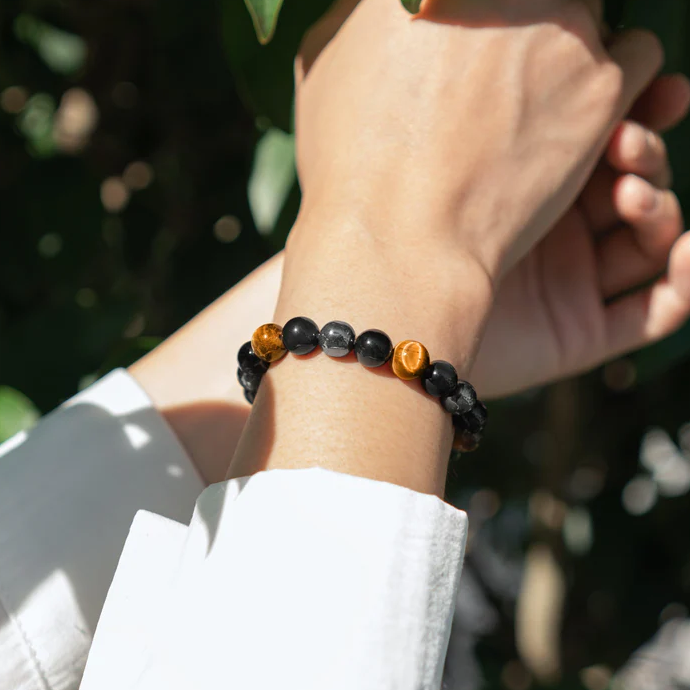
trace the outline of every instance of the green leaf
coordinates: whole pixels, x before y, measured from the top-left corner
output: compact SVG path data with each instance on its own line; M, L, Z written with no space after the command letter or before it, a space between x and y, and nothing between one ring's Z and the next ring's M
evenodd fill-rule
M400 0L403 6L409 13L414 14L418 13L421 5L421 0Z
M273 36L282 4L284 0L244 0L249 11L253 21L258 40L262 44L267 44Z
M248 195L250 207L257 229L264 235L272 232L296 179L294 135L287 134L279 129L271 128L263 136L257 146L254 158L252 171L248 184Z
M287 131L291 131L293 92L293 63L304 33L329 7L331 0L298 0L285 3L281 11L281 26L268 45L260 45L255 36L250 16L241 2L234 0L221 0L223 27L223 43L235 80L235 84L247 108L257 116L267 117L272 125Z
M39 412L33 404L25 395L14 389L3 385L0 389L0 443L10 438L19 432L27 429L34 425L40 416Z

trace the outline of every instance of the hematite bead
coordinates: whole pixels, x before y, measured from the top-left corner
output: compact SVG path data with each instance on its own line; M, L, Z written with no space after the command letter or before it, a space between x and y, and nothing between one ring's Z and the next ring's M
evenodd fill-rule
M240 384L245 390L257 391L262 379L263 375L245 371L238 367L237 373L237 377Z
M463 453L473 452L477 449L482 439L482 433L474 433L467 431L458 431L454 437L453 448L456 451Z
M331 357L343 357L349 354L354 349L355 341L355 333L352 327L347 323L340 321L333 321L326 324L321 330L319 334L319 343L324 353Z
M449 363L441 359L430 364L422 373L421 380L423 388L428 394L438 398L451 395L454 391L458 383L458 377L455 368Z
M266 324L256 329L252 337L251 345L255 354L263 360L270 363L277 361L286 354L286 350L283 344L282 337L282 328L275 324Z
M443 406L446 411L453 415L461 415L471 410L477 401L476 392L472 385L465 381L459 381L455 391L449 396L443 397L441 401Z
M397 344L393 352L392 365L393 372L398 378L408 381L420 377L423 371L429 366L430 358L428 351L421 343L410 340L405 340Z
M453 416L453 423L458 431L467 431L471 433L482 433L488 419L488 411L486 407L481 401L477 401L470 411L458 416Z
M238 364L241 370L252 373L261 375L267 371L269 367L269 364L257 356L252 349L251 342L247 342L239 349L238 356Z
M384 365L390 358L393 347L390 339L383 331L372 329L364 332L359 335L356 340L354 350L360 364L368 368L374 368Z
M305 317L296 317L287 322L283 329L283 343L287 350L296 355L306 355L312 352L316 348L319 343L319 329L315 322Z

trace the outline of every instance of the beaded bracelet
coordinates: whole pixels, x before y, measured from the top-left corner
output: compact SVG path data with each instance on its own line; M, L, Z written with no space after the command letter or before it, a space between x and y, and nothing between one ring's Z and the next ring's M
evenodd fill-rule
M431 362L427 349L420 342L405 340L393 347L391 339L380 330L368 330L357 336L350 325L341 321L331 321L321 329L310 318L296 317L287 322L284 328L274 324L265 324L255 331L250 342L245 343L239 350L237 377L244 390L247 401L253 403L262 379L271 364L282 358L288 351L297 356L309 355L319 346L326 355L333 358L344 357L354 351L359 363L368 368L376 368L390 362L393 373L402 380L409 381L419 378L426 393L439 399L444 409L451 414L455 431L454 449L461 452L471 452L479 446L488 417L487 407L477 398L473 385L458 378L455 368L448 362L441 360Z

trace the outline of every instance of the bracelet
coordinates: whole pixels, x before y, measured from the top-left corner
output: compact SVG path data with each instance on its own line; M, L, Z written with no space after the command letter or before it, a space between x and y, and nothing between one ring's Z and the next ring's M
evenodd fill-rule
M470 452L478 448L489 415L486 406L479 400L472 385L458 378L455 368L444 360L431 361L427 349L417 341L405 340L393 347L391 339L380 330L367 330L357 337L353 328L344 321L331 321L320 330L314 321L305 317L295 317L282 328L275 324L265 324L255 331L251 340L239 349L237 376L249 403L253 404L261 382L271 363L278 361L289 352L298 356L309 355L319 346L328 357L339 358L354 352L359 362L367 368L377 368L391 361L391 369L398 378L409 381L419 378L425 393L439 399L444 409L451 414L455 431L454 449L461 452Z

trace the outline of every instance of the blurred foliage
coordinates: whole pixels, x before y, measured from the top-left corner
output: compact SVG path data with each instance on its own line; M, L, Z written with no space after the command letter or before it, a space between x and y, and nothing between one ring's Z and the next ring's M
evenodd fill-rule
M0 10L0 440L24 427L109 369L132 362L282 246L300 201L294 168L292 60L306 27L322 15L330 0L286 0L273 38L266 46L258 43L250 14L242 0L4 0ZM446 688L504 687L513 690L535 687L534 649L559 656L560 687L605 690L612 674L669 618L685 615L690 604L690 434L690 328L667 341L583 377L492 405L492 431L480 453L453 466L447 495L470 512L471 530L467 561L446 671ZM648 25L660 34L667 48L667 69L690 73L690 4L685 0L610 0L605 8L610 26ZM690 209L690 127L685 125L668 135L678 192L686 211ZM248 0L262 40L270 38L280 1ZM551 608L556 614L546 621L521 614L520 600ZM565 584L565 600L539 600L550 592L547 582Z

